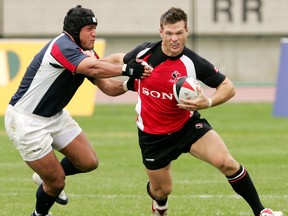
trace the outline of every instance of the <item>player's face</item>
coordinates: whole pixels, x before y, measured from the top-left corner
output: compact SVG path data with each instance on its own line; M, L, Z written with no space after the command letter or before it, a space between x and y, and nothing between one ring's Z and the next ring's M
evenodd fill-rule
M181 21L174 24L167 24L160 28L160 35L162 39L162 50L166 55L171 56L176 56L180 54L183 50L185 45L188 34L188 30L187 26L185 29L185 21Z
M83 27L82 26L80 33L80 39L81 45L84 50L92 50L94 47L94 45L96 37L96 26L94 25L87 25Z

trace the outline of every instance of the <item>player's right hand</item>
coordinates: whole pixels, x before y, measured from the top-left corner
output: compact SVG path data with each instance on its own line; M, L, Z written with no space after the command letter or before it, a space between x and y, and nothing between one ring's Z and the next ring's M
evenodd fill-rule
M153 69L152 67L147 64L147 63L142 60L138 59L133 59L128 62L128 63L123 65L122 70L122 74L123 76L127 76L133 78L145 78L149 76Z

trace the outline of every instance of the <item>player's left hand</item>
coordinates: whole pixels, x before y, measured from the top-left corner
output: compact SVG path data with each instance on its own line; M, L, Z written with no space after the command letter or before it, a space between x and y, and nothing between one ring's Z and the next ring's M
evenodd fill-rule
M178 107L184 109L191 111L195 111L208 108L209 101L208 97L205 96L201 88L197 86L198 96L196 99L190 100L180 99L180 100L182 103L177 104Z

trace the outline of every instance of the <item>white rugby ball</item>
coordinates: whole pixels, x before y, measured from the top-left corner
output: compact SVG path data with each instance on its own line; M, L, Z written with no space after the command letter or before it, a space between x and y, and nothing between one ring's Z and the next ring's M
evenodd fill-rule
M180 77L173 86L173 92L174 96L178 103L184 103L179 100L181 99L192 100L197 98L199 94L197 88L198 86L202 92L202 89L200 84L197 80L192 77L188 76L183 76L185 77Z

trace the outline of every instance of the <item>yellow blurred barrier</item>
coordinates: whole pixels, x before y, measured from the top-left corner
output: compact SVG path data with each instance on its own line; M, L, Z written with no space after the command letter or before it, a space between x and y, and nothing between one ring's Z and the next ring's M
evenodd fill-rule
M0 115L4 115L7 106L12 96L16 91L19 85L27 67L36 54L49 40L16 39L1 39L0 42ZM70 102L67 107L66 107L73 116L89 116L93 114L94 110L94 101L96 92L96 88L89 80L85 80L76 93L73 98ZM103 57L106 43L104 39L97 39L94 48L97 53L100 57Z

